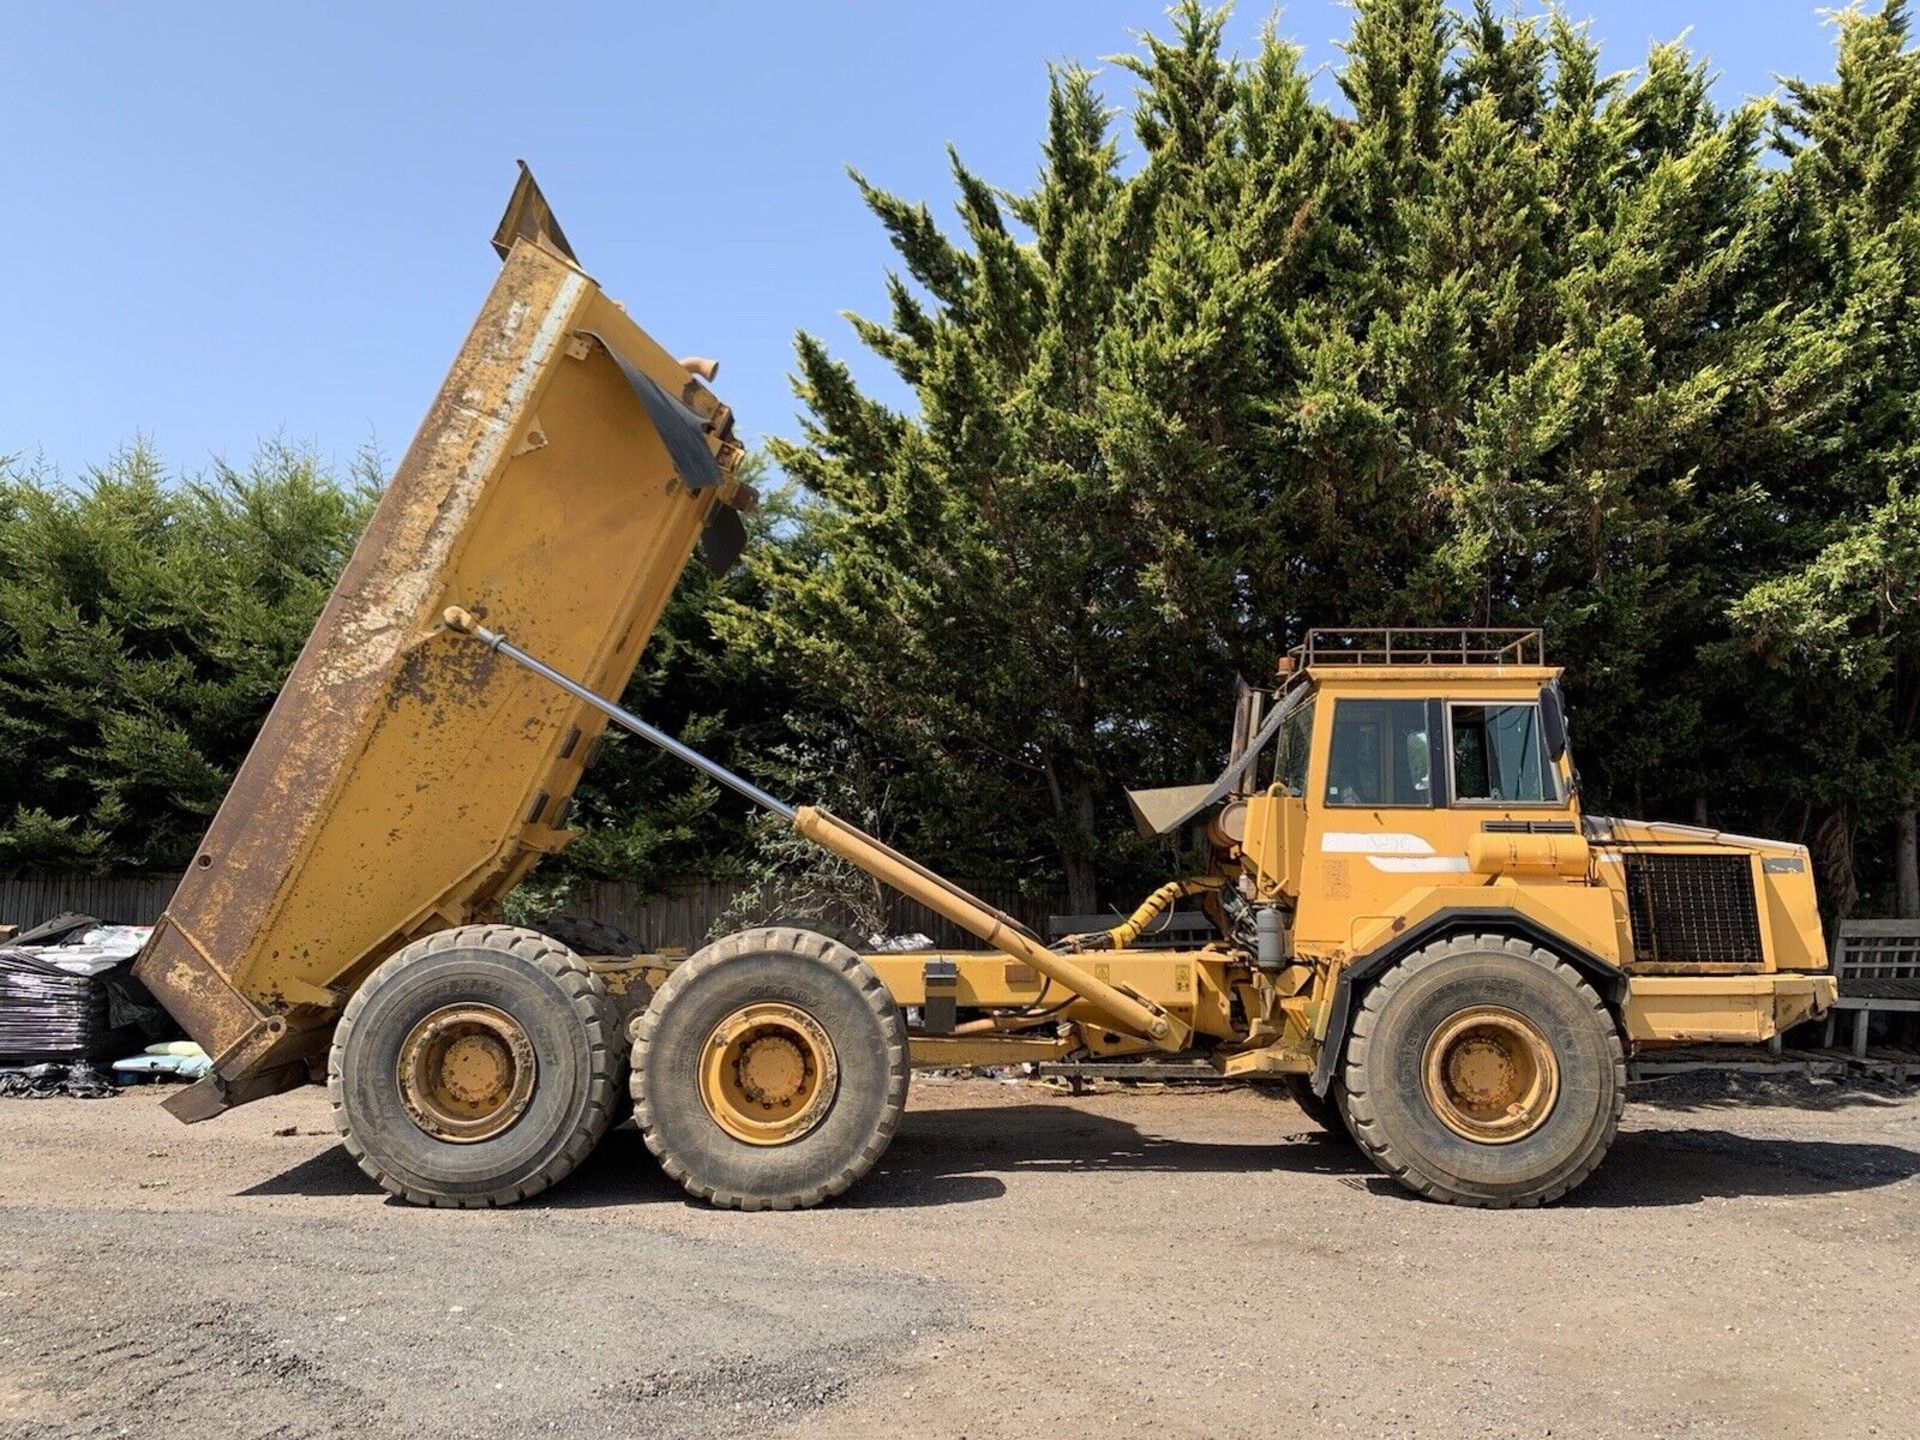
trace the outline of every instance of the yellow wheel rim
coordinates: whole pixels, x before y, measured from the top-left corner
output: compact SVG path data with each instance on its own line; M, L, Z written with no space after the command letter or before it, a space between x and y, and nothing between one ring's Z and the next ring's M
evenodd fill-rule
M531 1101L538 1068L531 1040L517 1020L493 1006L468 1004L440 1008L417 1022L402 1044L397 1067L398 1090L409 1115L425 1133L452 1143L473 1143L501 1135L520 1119Z
M1445 1126L1466 1139L1487 1144L1509 1144L1535 1132L1550 1116L1559 1092L1559 1073L1553 1049L1544 1032L1528 1018L1504 1007L1480 1006L1458 1012L1436 1029L1426 1045L1423 1064L1423 1088L1430 1107Z
M700 1072L700 1095L711 1117L727 1134L752 1145L773 1146L792 1142L813 1131L824 1117L838 1088L837 1055L823 1027L808 1013L789 1004L768 1002L741 1007L715 1027L703 1048Z

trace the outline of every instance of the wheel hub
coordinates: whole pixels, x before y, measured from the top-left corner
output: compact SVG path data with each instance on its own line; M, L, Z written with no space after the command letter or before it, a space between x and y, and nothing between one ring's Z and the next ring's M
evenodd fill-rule
M1465 1139L1491 1144L1511 1143L1535 1132L1549 1117L1559 1093L1558 1065L1546 1034L1527 1017L1500 1006L1475 1006L1457 1013L1437 1028L1427 1043L1422 1066L1423 1087L1428 1103L1442 1123Z
M747 1098L768 1109L789 1105L805 1086L807 1077L807 1059L798 1045L784 1035L764 1035L749 1042L740 1057L738 1066L741 1086Z
M417 1022L402 1043L397 1068L398 1089L405 1109L423 1132L450 1143L473 1143L501 1135L522 1117L532 1098L538 1067L531 1040L519 1022L502 1010L487 1005L467 1004L439 1008Z
M702 1099L711 1117L728 1134L747 1143L770 1146L789 1143L811 1132L826 1115L838 1086L837 1056L823 1027L808 1013L789 1004L770 1002L742 1007L716 1026L703 1049L700 1083Z

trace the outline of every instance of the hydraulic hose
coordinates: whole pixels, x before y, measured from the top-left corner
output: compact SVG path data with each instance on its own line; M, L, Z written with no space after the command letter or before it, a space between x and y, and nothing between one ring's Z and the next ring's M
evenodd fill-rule
M1180 899L1196 894L1219 889L1224 883L1222 876L1212 875L1190 877L1169 882L1152 892L1123 923L1104 932L1092 932L1072 937L1080 948L1126 948L1173 904Z

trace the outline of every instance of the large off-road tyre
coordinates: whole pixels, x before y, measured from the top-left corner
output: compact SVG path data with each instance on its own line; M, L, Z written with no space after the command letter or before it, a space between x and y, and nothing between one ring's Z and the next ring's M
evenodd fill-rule
M615 924L572 912L556 912L536 919L529 927L583 957L633 957L645 948L639 938ZM627 1063L633 1028L653 997L652 987L636 970L623 976L619 994L608 988L609 1032L616 1055L615 1099L609 1128L621 1125L632 1114L627 1076Z
M725 1208L754 1210L806 1208L840 1195L867 1173L888 1146L904 1108L910 1071L905 1023L897 1003L868 965L849 948L822 935L790 926L738 932L699 951L670 974L639 1024L632 1057L631 1082L636 1124L665 1172L694 1196Z
M1380 1169L1417 1194L1443 1202L1489 1208L1539 1205L1565 1195L1594 1172L1613 1140L1624 1105L1626 1074L1619 1034L1602 1000L1571 965L1522 940L1495 934L1458 936L1429 945L1395 965L1367 991L1351 1029L1340 1074L1344 1117L1355 1140Z
M492 924L435 933L402 949L377 968L350 1000L335 1031L329 1062L329 1091L336 1126L360 1168L390 1193L416 1204L468 1208L510 1204L540 1192L569 1174L601 1138L613 1113L621 1060L606 989L571 951L534 931Z
M1328 1097L1322 1098L1314 1092L1309 1076L1304 1075L1286 1075L1283 1080L1290 1098L1307 1119L1321 1128L1337 1136L1345 1137L1347 1133L1346 1122L1338 1104L1336 1091L1331 1089Z
M814 919L789 919L784 917L772 921L769 925L755 928L782 929L798 929L827 938L843 946L858 956L874 950L872 938L864 935L852 924Z

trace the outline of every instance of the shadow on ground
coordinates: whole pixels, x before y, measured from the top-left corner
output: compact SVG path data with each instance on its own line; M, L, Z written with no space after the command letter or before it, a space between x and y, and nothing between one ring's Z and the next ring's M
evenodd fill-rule
M1736 1072L1702 1072L1632 1081L1629 1090L1630 1103L1686 1113L1765 1107L1774 1107L1829 1112L1857 1108L1891 1108L1914 1099L1915 1088L1860 1077L1812 1078L1790 1075L1743 1075Z
M1712 1128L1689 1128L1623 1132L1596 1174L1565 1202L1571 1207L1604 1208L1694 1204L1709 1199L1813 1197L1881 1188L1920 1175L1920 1152L1889 1144L1780 1137L1757 1138Z
M1143 1133L1131 1124L1058 1103L911 1112L877 1167L838 1203L851 1208L922 1208L994 1200L1006 1195L1006 1176L1044 1172L1270 1173L1287 1172L1356 1176L1373 1172L1350 1143L1317 1132L1275 1135L1281 1143L1212 1143L1183 1141ZM658 1170L637 1130L629 1123L612 1132L569 1182L534 1202L562 1209L668 1200L684 1203L686 1196Z
M1196 1142L1146 1133L1130 1123L1060 1103L911 1112L878 1168L839 1203L854 1208L931 1207L996 1200L1007 1193L1006 1177L1027 1174L1144 1173L1309 1175L1387 1196L1412 1198L1376 1171L1347 1139L1293 1127L1278 1113L1268 1137L1240 1142ZM1719 1198L1815 1196L1877 1188L1920 1176L1920 1152L1885 1144L1790 1138L1754 1138L1715 1128L1624 1131L1596 1175L1566 1203L1584 1208L1684 1205ZM615 1129L570 1179L528 1205L559 1210L664 1202L691 1203L659 1170L630 1122ZM253 1196L381 1194L338 1145L240 1193Z
M1276 1134L1274 1143L1190 1142L1142 1133L1133 1125L1061 1104L910 1112L878 1167L841 1203L857 1207L932 1206L994 1199L1006 1194L1004 1175L1024 1172L1303 1173L1356 1176L1374 1173L1348 1140L1310 1131ZM684 1193L660 1172L631 1122L614 1128L567 1182L525 1204L561 1209L686 1200ZM240 1192L249 1196L332 1196L383 1193L360 1170L343 1146L334 1146Z
M939 1205L999 1197L1005 1193L1004 1175L1047 1173L1322 1174L1332 1176L1365 1176L1373 1170L1348 1140L1310 1129L1281 1130L1248 1142L1195 1142L1142 1132L1134 1125L1062 1103L912 1113L872 1176L848 1196L846 1203L863 1208Z

